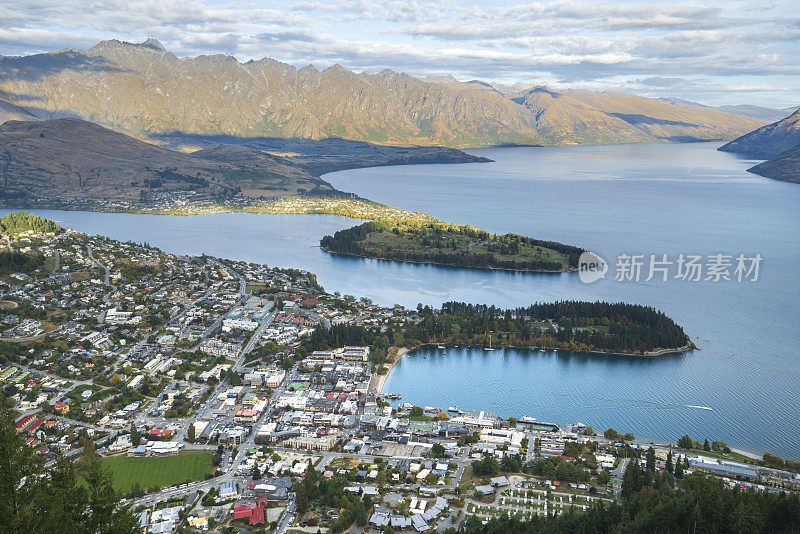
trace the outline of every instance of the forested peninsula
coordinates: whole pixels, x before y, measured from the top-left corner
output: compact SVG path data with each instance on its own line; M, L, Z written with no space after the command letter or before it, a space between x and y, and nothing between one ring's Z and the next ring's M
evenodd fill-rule
M472 226L448 224L437 221L403 222L376 220L337 232L332 236L325 236L321 241L321 246L326 252L386 260L468 267L523 271L559 272L577 270L579 256L585 249L551 241L546 241L514 234L496 235Z
M401 329L371 329L363 326L335 325L328 329L316 329L295 353L300 359L315 350L324 350L343 345L366 345L371 347L371 359L377 366L388 362L389 349L393 346L414 347L431 344L445 344L488 348L490 344L494 347L540 348L632 356L655 356L691 350L695 347L681 327L663 313L650 307L624 303L563 301L552 303L535 304L528 307L508 309L457 302L445 302L440 309L418 305L414 322Z
M492 306L469 304L461 302L448 302L443 304L441 310L434 310L428 307L419 307L420 321L405 332L405 336L431 343L444 343L475 346L488 345L490 335L495 346L547 348L555 348L578 352L596 352L627 355L648 356L687 350L695 347L681 327L663 313L650 307L625 303L563 301L559 302L535 304L525 308L503 309Z

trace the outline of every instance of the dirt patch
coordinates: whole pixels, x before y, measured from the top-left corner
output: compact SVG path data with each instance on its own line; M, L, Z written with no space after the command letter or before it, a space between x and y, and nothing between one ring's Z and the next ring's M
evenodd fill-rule
M337 457L330 462L329 467L337 469L345 469L350 470L356 468L361 463L360 459L356 458L341 457Z
M14 309L18 307L18 303L13 301L3 300L1 301L0 302L0 310L7 311L5 310L10 310Z

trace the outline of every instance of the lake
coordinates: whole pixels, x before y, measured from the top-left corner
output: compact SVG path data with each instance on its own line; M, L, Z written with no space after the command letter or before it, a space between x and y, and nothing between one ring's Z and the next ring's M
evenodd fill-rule
M404 403L493 411L505 417L526 415L563 424L581 421L601 430L609 427L656 440L675 440L686 432L696 439L723 440L735 448L800 457L800 430L793 424L800 405L800 305L800 285L796 281L800 259L800 186L761 178L744 171L754 162L716 151L717 143L675 145L634 145L593 147L481 149L469 152L494 159L495 163L390 167L344 171L325 175L335 187L396 207L421 211L450 222L474 224L492 232L512 232L582 246L606 258L613 267L604 280L584 285L575 273L557 274L517 273L410 264L328 255L316 247L321 236L353 225L351 218L311 215L213 214L192 217L47 211L37 212L79 230L155 245L172 253L207 254L312 270L327 289L371 298L378 303L412 306L458 300L513 306L563 299L624 301L655 306L681 324L700 350L677 356L649 359L508 350L487 351L448 348L446 357L437 350L420 351L404 358L390 373L384 391L402 393ZM762 255L758 282L660 280L615 282L614 265L619 255L667 255L673 260L680 254Z

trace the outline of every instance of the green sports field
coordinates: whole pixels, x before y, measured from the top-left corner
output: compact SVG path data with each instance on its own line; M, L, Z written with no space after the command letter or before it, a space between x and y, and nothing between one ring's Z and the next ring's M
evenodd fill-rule
M155 485L165 487L192 481L203 480L206 474L212 471L211 459L213 454L211 451L187 451L175 456L134 458L130 457L106 458L102 460L103 467L113 473L115 490L126 492L130 490L135 481L143 490Z

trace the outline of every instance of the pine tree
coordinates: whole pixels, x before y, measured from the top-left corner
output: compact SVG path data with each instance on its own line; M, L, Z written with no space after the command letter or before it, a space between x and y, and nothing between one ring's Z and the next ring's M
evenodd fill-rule
M711 449L708 439L705 439L703 446L703 450L706 451L710 451Z
M0 532L35 534L63 533L67 534L78 533L120 534L133 532L137 520L127 507L119 507L119 496L111 486L111 475L102 469L100 458L94 451L94 446L88 436L83 436L85 450L90 452L83 463L87 466L85 473L86 487L78 484L76 468L72 461L60 455L56 456L54 465L46 469L40 456L22 441L22 437L13 426L13 418L4 409L0 415Z
M646 468L647 472L651 474L655 472L656 466L656 459L655 452L652 446L648 448L646 455Z
M130 427L130 431L131 443L134 447L138 447L141 442L141 435L133 422L132 422Z
M670 473L674 473L673 457L672 453L673 452L669 451L667 456L666 463L666 470Z
M684 478L683 477L685 473L684 464L682 461L677 461L676 464L675 468L675 472L674 474L676 479Z

